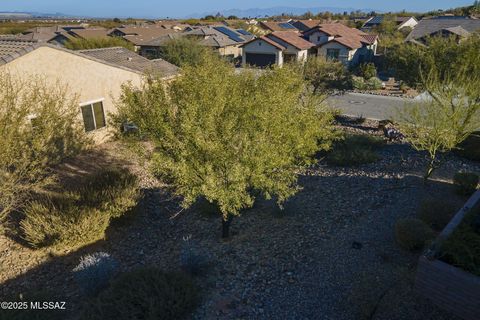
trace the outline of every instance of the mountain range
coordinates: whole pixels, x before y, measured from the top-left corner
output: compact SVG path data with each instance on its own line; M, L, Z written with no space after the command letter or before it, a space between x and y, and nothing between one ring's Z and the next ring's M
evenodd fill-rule
M283 13L297 15L301 15L307 12L311 12L314 14L328 11L334 13L352 12L353 11L360 10L364 12L368 12L375 11L372 9L359 9L351 8L329 7L311 7L307 8L293 7L289 7L277 6L279 7L263 8L237 9L232 9L200 13L192 14L189 15L185 18L199 18L204 17L208 15L215 15L218 13L226 17L230 16L245 17L252 17L250 18L280 15Z

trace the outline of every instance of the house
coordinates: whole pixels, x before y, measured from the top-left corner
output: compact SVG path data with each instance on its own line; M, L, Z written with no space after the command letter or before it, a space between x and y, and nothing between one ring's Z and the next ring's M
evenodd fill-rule
M397 27L397 30L400 30L404 28L408 28L413 29L418 23L418 22L415 17L411 16L396 16L392 18ZM365 31L370 31L373 29L378 27L385 20L385 16L374 16L370 18L364 23L364 24L361 29Z
M70 94L78 96L78 115L86 130L96 142L100 143L106 140L110 133L108 121L111 113L115 113L116 109L115 101L120 97L122 84L129 83L136 86L141 85L145 72L153 72L163 75L163 79L169 79L176 74L176 67L164 61L151 61L122 48L110 48L77 52L49 44L28 41L0 40L0 70L22 78L43 77L47 83L53 86L59 83L68 86Z
M428 37L436 36L440 36L444 37L453 36L460 40L467 37L472 33L480 31L480 19L474 19L466 17L442 16L440 17L428 18L422 19L407 37L405 41L422 44L425 44Z
M116 36L121 37L134 45L135 51L140 51L142 45L145 45L149 42L162 36L178 32L174 29L166 29L160 26L124 26L122 27L116 28L109 33L110 36Z
M291 21L262 21L258 23L258 27L268 32L283 31L299 31L295 26L291 24Z
M307 31L302 35L317 47L317 55L326 57L327 59L338 60L348 66L353 66L363 62L372 61L378 45L378 36L374 35L370 35L357 29L348 27L340 23L333 23L329 24L322 24Z
M94 28L76 29L68 31L68 34L76 38L85 39L104 39L108 37L110 32L110 30L103 28L97 27L99 28Z
M234 59L240 57L242 53L240 46L250 40L254 38L254 36L248 32L242 29L234 29L222 25L218 26L213 26L191 27L187 28L185 32L181 33L165 35L148 42L140 46L140 54L146 57L152 58L161 57L161 47L170 40L181 37L188 37L198 39L200 44L211 48L220 55L230 59Z
M260 67L267 67L273 65L281 66L286 62L298 61L301 62L305 62L308 56L308 52L314 45L301 37L300 33L292 31L277 31L262 37L256 38L242 45L243 50L242 61L242 66L250 65Z
M314 20L311 19L307 20L297 20L290 23L296 28L302 32L306 31L319 25L322 22L319 20Z

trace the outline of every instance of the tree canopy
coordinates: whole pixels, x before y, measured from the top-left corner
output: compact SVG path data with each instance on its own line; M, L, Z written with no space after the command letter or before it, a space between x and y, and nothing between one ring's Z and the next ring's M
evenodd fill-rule
M154 171L170 185L174 193L182 197L184 206L188 207L202 196L221 210L224 227L224 236L228 236L229 221L243 209L251 207L258 191L268 198L275 197L280 203L297 192L297 172L300 167L314 163L313 155L320 149L329 149L335 134L332 126L333 114L318 104L318 96L309 93L302 75L289 65L281 69L267 70L259 75L252 71L238 73L224 61L210 57L202 60L198 65L185 67L181 76L168 85L152 78L140 89L125 85L119 107L119 118L133 122L138 126L141 135L154 141L156 145L152 166Z

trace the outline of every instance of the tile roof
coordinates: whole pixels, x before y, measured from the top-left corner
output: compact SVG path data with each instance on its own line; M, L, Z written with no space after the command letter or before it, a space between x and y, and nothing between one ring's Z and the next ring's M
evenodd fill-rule
M419 22L409 35L407 36L406 41L410 41L419 39L437 32L441 30L456 27L461 27L466 31L470 33L480 30L480 19L474 19L463 17L448 18L442 17L438 17L434 18L423 19L419 21Z
M96 59L105 61L112 64L124 67L144 73L147 72L158 72L164 76L172 76L178 73L178 67L175 66L161 59L150 60L135 53L125 48L119 47L114 47L110 48L106 48L78 51L82 54L92 57Z
M298 20L292 23L291 24L301 31L305 31L310 29L320 24L322 22L319 20Z
M38 42L29 41L14 39L9 39L2 37L0 40L0 65L5 64L23 55L34 50L38 47Z
M351 28L339 23L332 23L328 24L321 24L318 26L311 29L304 33L304 35L308 35L318 31L322 32L335 38L328 42L337 42L347 47L352 49L356 49L361 48L364 44L369 45L374 43L377 39L377 35L370 35L360 30L353 28ZM321 46L326 43L319 45Z
M314 44L302 38L300 34L298 32L290 31L277 31L267 35L265 36L275 41L275 38L279 39L286 43L291 45L300 50L304 50L312 48Z
M70 31L68 33L77 37L85 39L102 38L106 38L110 32L111 31L104 28L91 28L87 29L74 29Z
M125 34L124 39L138 46L143 45L155 39L165 35L177 32L177 30L173 29L166 29L162 27L157 26L153 27L142 27L131 26L127 27L123 27L117 28L111 31L113 32L117 30Z
M299 30L294 26L286 21L279 21L281 22L273 21L262 21L261 23L260 21L260 26L271 31L288 31Z
M241 45L240 47L243 47L248 44L256 41L261 40L273 46L282 51L286 49L287 48L269 38L266 36L262 36L257 38L256 38L249 41Z

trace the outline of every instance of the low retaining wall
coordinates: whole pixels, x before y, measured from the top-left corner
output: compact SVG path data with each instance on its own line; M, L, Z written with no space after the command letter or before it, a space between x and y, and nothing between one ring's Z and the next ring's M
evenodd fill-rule
M480 277L474 275L436 259L434 250L430 250L420 257L416 276L415 289L424 296L440 307L465 320L480 320ZM474 207L480 205L480 189L469 199L465 205L455 216L440 235L436 242L449 236L462 221L465 215Z

